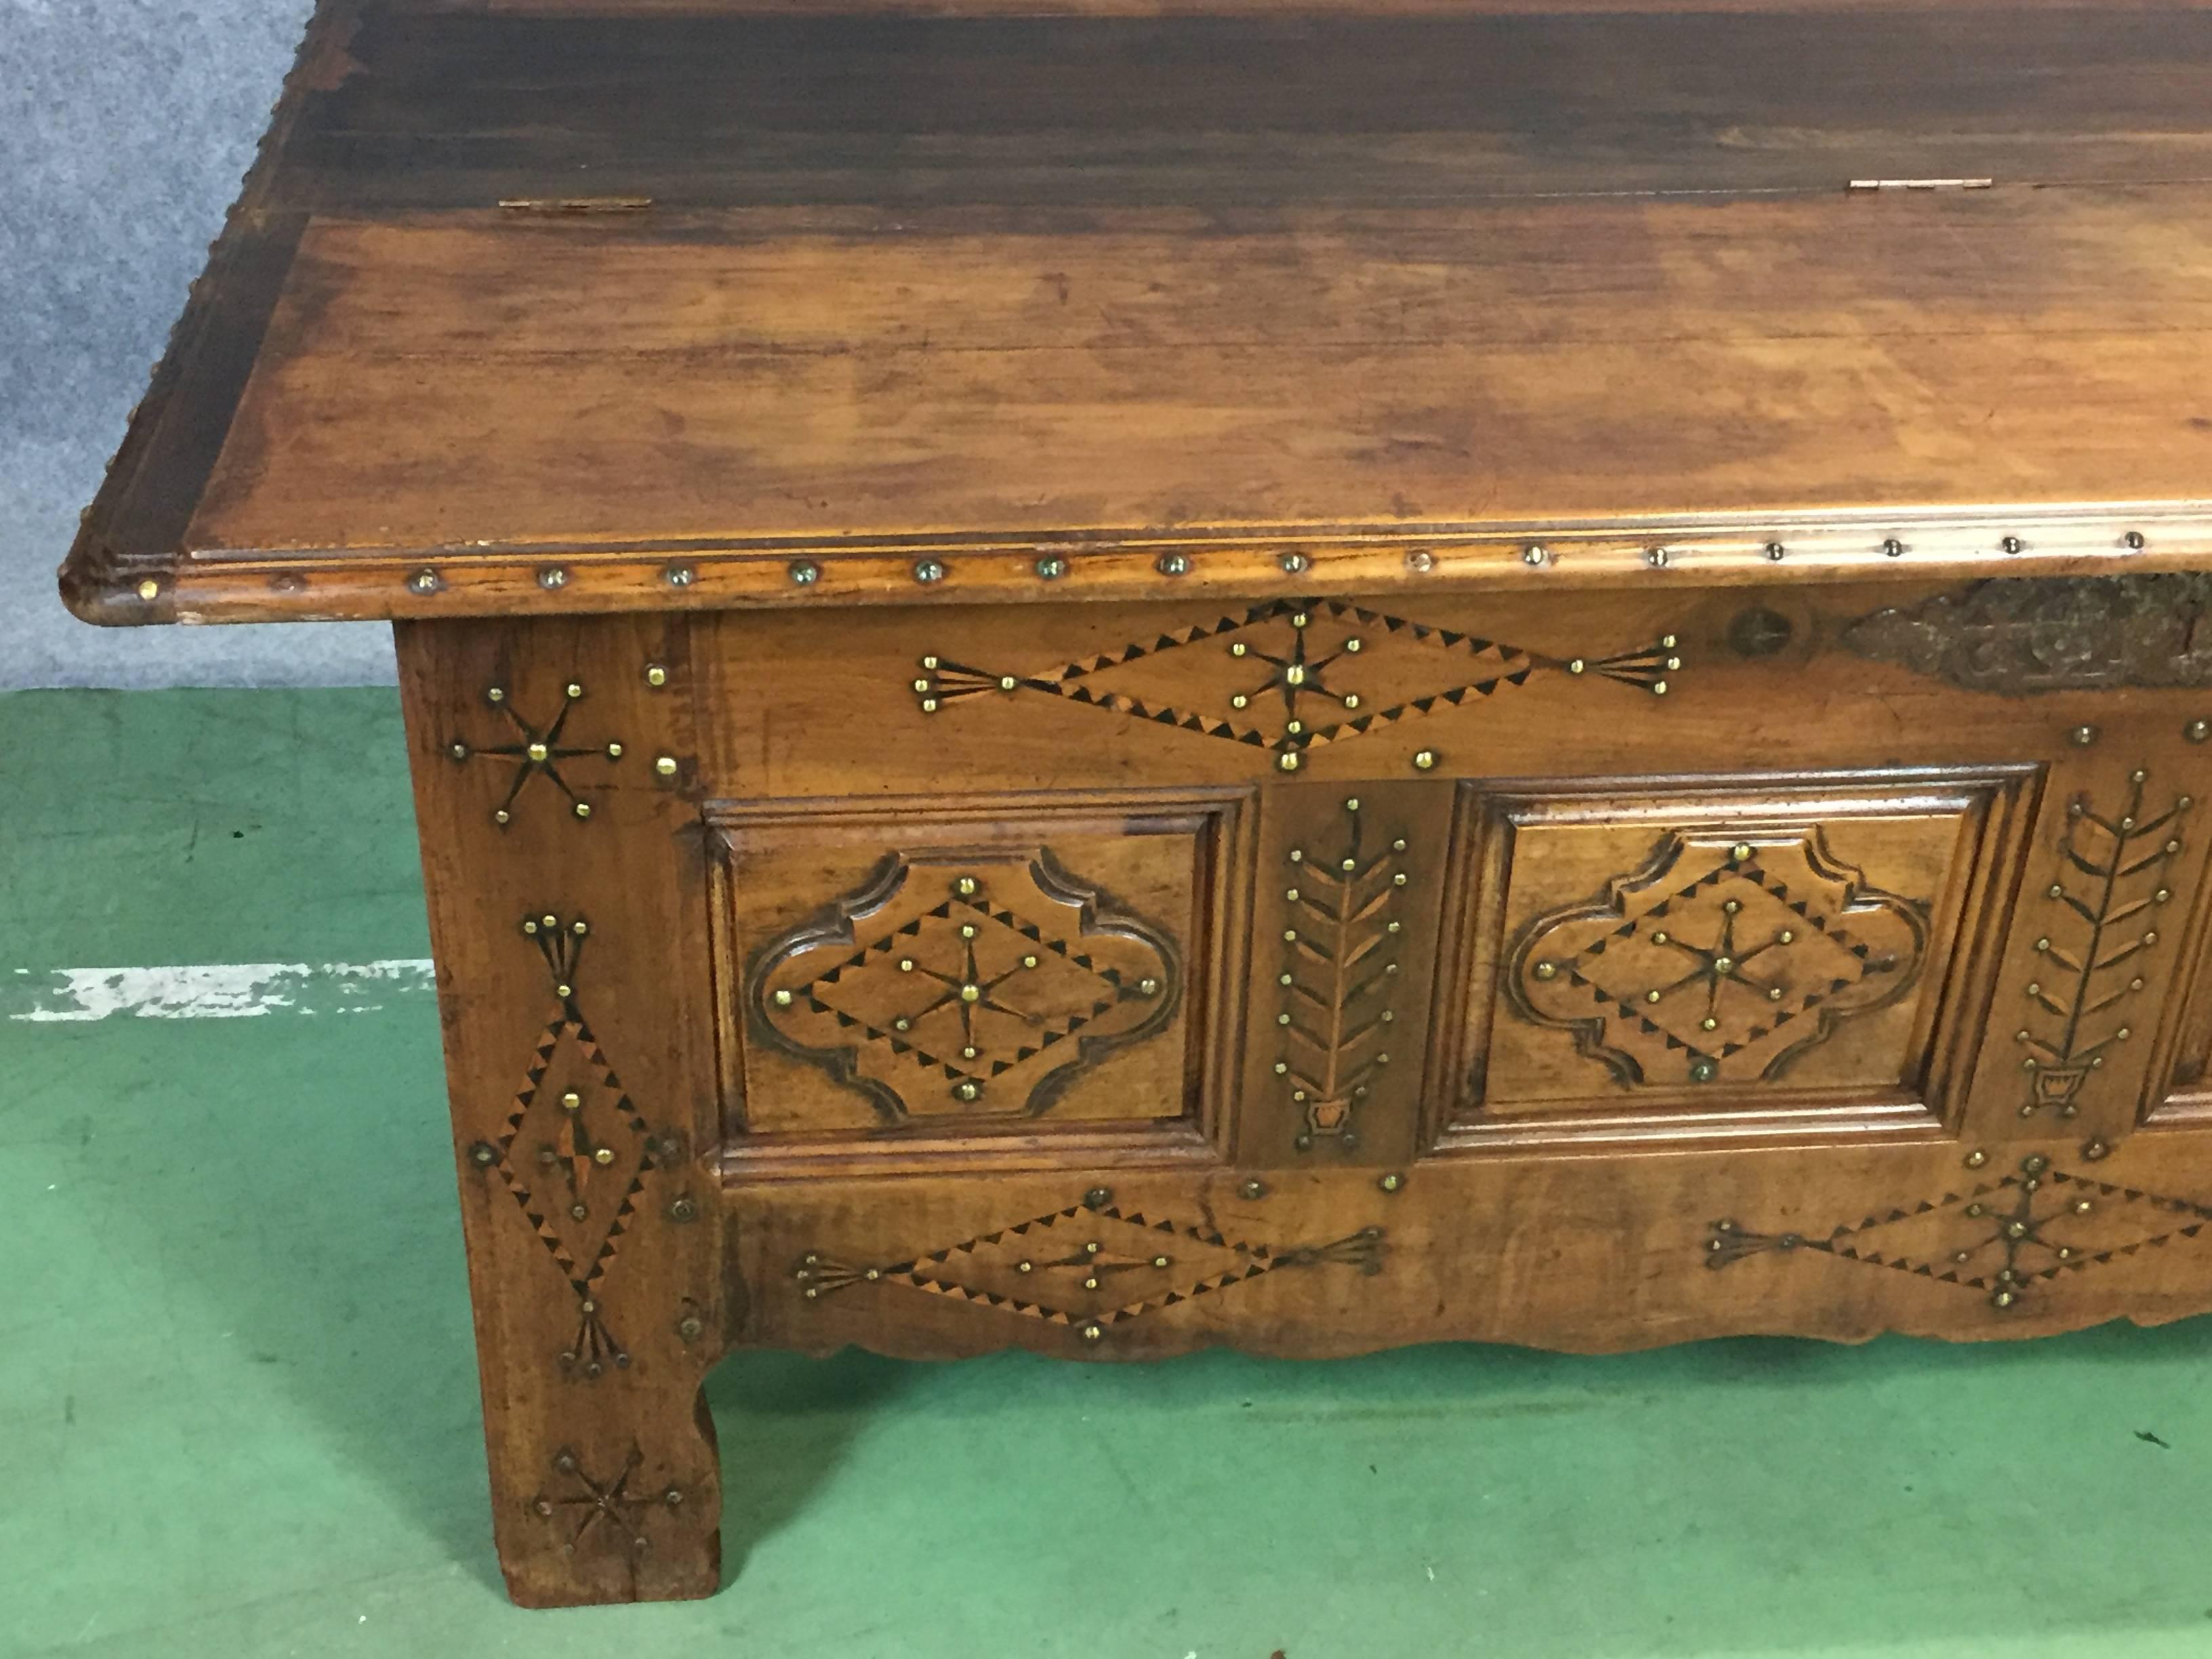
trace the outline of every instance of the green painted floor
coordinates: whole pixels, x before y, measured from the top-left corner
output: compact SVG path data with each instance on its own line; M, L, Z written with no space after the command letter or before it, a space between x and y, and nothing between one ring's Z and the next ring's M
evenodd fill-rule
M1606 1360L1446 1346L1322 1365L1209 1355L1150 1367L1075 1367L1012 1357L949 1365L748 1356L726 1363L710 1387L727 1468L729 1588L707 1603L545 1613L509 1607L494 1568L433 1001L416 962L427 953L393 696L330 691L0 696L0 1197L10 1249L0 1291L0 1655L772 1655L782 1659L1064 1655L1090 1659L1399 1659L1402 1656L2212 1656L2207 1485L2212 1472L2212 1322L1974 1350L1892 1339L1856 1350L1748 1340ZM199 975L72 971L245 963L264 968Z

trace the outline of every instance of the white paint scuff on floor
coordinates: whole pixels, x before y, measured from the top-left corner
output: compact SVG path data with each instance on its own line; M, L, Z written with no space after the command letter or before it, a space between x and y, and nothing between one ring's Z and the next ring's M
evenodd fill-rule
M0 972L0 1016L17 1022L82 1022L126 1017L172 1019L253 1018L276 1013L338 1014L369 1012L435 991L433 967L429 959L388 959L356 963L218 963L152 967L83 968Z

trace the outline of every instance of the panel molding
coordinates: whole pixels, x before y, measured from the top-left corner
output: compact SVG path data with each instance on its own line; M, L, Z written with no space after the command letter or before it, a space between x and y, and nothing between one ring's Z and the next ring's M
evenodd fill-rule
M1875 773L1726 774L1573 780L1516 780L1464 787L1460 883L1447 933L1424 1144L1431 1158L1621 1141L1802 1143L1942 1137L1956 1132L1999 969L1997 951L2022 865L2042 769L2022 765L1893 769ZM1515 846L1522 830L1540 824L1648 823L1656 842L1650 864L1621 879L1655 875L1668 853L1692 842L1727 854L1799 840L1809 817L1819 825L1903 812L1951 814L1960 821L1942 891L1911 921L1920 961L1882 1006L1911 996L1915 1012L1907 1052L1924 1060L1893 1088L1806 1082L1747 1100L1722 1072L1703 1082L1638 1085L1491 1109L1494 1019L1526 997L1545 923L1589 908L1587 902L1544 912L1509 935L1508 904ZM1568 1040L1572 1020L1543 1019Z

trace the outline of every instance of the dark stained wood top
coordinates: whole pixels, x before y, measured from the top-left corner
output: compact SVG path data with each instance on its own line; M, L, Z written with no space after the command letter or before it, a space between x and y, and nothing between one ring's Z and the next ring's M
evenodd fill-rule
M1662 570L1721 580L1800 580L1885 562L2027 571L2212 560L2212 10L2029 6L1503 11L1486 7L1116 12L733 10L542 0L537 7L369 3L319 14L266 145L63 576L80 614L118 621L1152 592L1166 579L1213 591L1273 592L1290 554L1316 591L1407 580L1613 582ZM1987 188L1852 190L1853 180L1988 180Z

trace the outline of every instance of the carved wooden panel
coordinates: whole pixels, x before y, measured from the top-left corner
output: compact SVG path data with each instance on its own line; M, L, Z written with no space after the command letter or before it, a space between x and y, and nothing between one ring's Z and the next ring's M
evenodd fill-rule
M1892 1270L1980 1292L2000 1311L2020 1308L2043 1286L2198 1236L2212 1220L2212 1206L2097 1178L2087 1171L2109 1154L2104 1142L2091 1139L2079 1149L2080 1168L2061 1168L2044 1152L2031 1152L2001 1175L1989 1169L1985 1153L1970 1153L1966 1178L1872 1215L1841 1217L1827 1232L1759 1232L1731 1218L1712 1222L1705 1247L1707 1266L1719 1270L1754 1255L1809 1253Z
M1382 1227L1371 1224L1328 1242L1285 1246L1231 1235L1204 1218L1204 1212L1158 1214L1118 1207L1109 1188L1087 1190L1081 1201L977 1235L933 1246L907 1259L872 1265L823 1248L803 1251L788 1275L794 1292L809 1304L856 1287L914 1291L1072 1330L1085 1342L1098 1342L1118 1326L1283 1270L1337 1265L1371 1276L1383 1267L1388 1246Z
M2118 743L2098 742L2055 776L2039 823L2015 926L2002 950L1999 1003L1984 1047L1978 1096L1986 1096L1994 1133L2039 1133L2063 1121L2076 1134L2116 1138L2160 1111L2166 1089L2160 1054L2185 1041L2190 974L2183 939L2193 931L2202 939L2205 842L2185 768L2142 764Z
M718 902L727 1085L737 1126L750 1138L902 1133L921 1139L1106 1128L1196 1139L1202 1133L1203 1083L1221 959L1218 938L1235 801L1172 796L1139 803L1073 804L715 813L721 853Z
M1417 1137L1437 969L1439 913L1451 866L1455 787L1443 781L1285 787L1269 790L1265 802L1255 903L1254 1006L1248 1035L1242 1161L1319 1167L1346 1161L1395 1164L1412 1156Z
M954 720L974 699L1040 695L1237 744L1268 754L1279 772L1297 772L1312 752L1444 710L1476 705L1548 676L1583 677L1663 696L1685 666L1675 636L1667 634L1619 653L1561 655L1346 601L1319 598L1280 599L1197 613L1190 621L1134 637L1103 635L1096 652L1058 663L1041 663L1001 642L986 661L974 647L949 645L922 656L912 689L921 713Z
M1942 1056L1965 1038L1936 1025L1939 1008L1972 1006L1972 988L1953 982L1959 935L1994 926L2007 862L2021 834L2012 799L2025 774L1920 781L1743 782L1632 793L1582 788L1494 801L1476 860L1476 967L1464 1048L1469 1093L1455 1115L1458 1132L1663 1132L1759 1121L1830 1133L1834 1112L1866 1122L1943 1115Z

